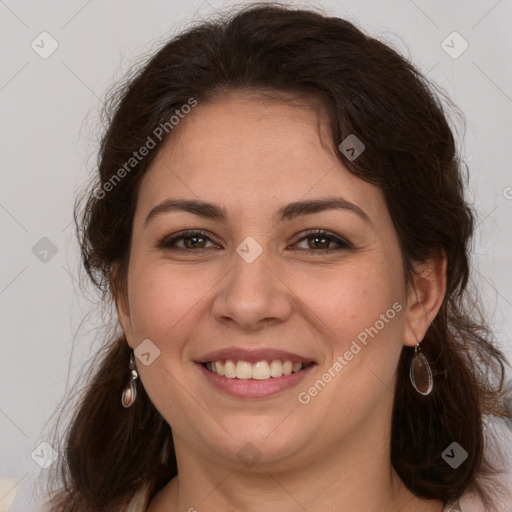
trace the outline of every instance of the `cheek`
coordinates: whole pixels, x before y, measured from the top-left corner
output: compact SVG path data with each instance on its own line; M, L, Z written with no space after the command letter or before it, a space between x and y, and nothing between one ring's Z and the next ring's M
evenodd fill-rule
M135 336L141 340L145 338L154 339L156 343L167 346L172 339L178 339L178 333L182 332L194 316L194 310L201 307L201 300L208 300L208 295L212 290L218 280L204 273L189 267L172 266L164 264L153 264L147 263L139 265L140 271L135 270L133 274L129 289L131 318Z
M208 300L209 295L218 279L208 279L205 274L188 268L140 261L140 264L134 264L129 286L130 310L133 329L133 348L147 338L159 348L161 354L148 366L138 364L140 378L151 401L163 417L181 433L189 427L183 419L183 411L187 411L187 417L202 417L206 412L196 405L196 401L186 386L188 366L183 364L185 358L183 353L197 324L197 316L204 307L202 301Z
M320 319L329 338L334 340L342 348L366 328L374 325L379 319L381 314L385 314L400 297L399 289L394 281L388 275L383 267L378 265L352 266L345 268L333 269L328 273L303 276L303 280L299 288L301 301Z
M394 271L390 261L385 264L374 261L366 266L353 266L345 271L333 272L329 279L324 277L321 281L322 285L315 288L310 282L306 303L320 318L327 345L326 349L329 354L324 370L336 376L333 384L324 395L323 404L332 407L332 412L339 420L343 415L345 410L359 411L363 415L377 404L392 386L392 381L401 348L401 332L404 307L401 291L401 280L390 276ZM321 400L317 404L321 408Z
M403 308L400 291L400 281L391 279L385 267L374 260L371 264L347 267L322 278L315 287L313 280L306 280L309 292L303 296L306 303L316 315L309 314L309 318L318 317L323 339L323 349L328 356L323 366L323 373L308 380L301 388L303 402L311 400L304 409L310 417L324 418L322 425L327 437L337 438L358 427L368 418L374 418L390 409L393 395L390 391L400 349L400 333Z

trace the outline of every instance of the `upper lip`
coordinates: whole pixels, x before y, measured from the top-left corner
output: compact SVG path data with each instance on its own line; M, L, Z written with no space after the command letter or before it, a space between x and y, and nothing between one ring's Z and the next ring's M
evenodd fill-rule
M208 353L195 360L198 363L203 363L221 360L240 360L255 363L264 360L278 360L285 361L289 360L293 363L310 363L315 362L312 358L289 352L270 348L251 349L247 349L239 347L233 347L216 350Z

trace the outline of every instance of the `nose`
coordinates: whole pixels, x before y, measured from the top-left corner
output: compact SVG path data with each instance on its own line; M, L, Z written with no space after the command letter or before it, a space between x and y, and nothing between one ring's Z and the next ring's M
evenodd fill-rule
M272 324L278 324L285 321L290 317L292 310L292 298L290 289L287 285L278 262L273 258L268 249L264 249L258 257L251 262L234 252L232 260L232 267L223 280L212 303L212 312L216 320L223 323L234 324L241 329L253 331L268 327Z

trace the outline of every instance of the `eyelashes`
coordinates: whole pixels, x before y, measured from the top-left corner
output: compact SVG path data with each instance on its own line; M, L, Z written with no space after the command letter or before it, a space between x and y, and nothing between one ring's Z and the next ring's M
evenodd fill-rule
M181 232L174 235L164 237L157 245L160 248L164 249L181 250L187 251L190 248L177 247L176 242L183 239L204 239L212 242L217 243L209 234L204 231L200 230L189 230ZM199 247L199 250L203 250L208 249L203 247Z
M212 249L212 247L201 247L204 240L206 243L211 242L215 244L220 245L210 234L202 230L187 230L171 235L167 235L156 244L158 248L167 250L185 252L203 252ZM344 239L325 230L310 230L300 234L293 245L306 240L320 240L319 245L323 245L335 243L338 247L320 248L316 249L306 248L298 249L300 252L308 254L326 254L354 249L351 243ZM175 244L181 240L192 242L188 247L186 242L182 248Z
M307 254L319 253L326 254L354 249L353 245L346 240L327 231L323 230L313 230L301 234L301 236L294 244L294 245L304 240L313 239L322 240L321 244L326 243L330 244L334 243L338 246L324 249L321 248L317 250L311 249L298 249Z

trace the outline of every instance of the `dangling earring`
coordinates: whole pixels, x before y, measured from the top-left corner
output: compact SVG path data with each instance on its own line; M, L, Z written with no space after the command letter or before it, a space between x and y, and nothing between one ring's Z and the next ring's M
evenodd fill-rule
M420 351L420 344L418 343L415 348L415 355L411 361L409 374L410 380L415 390L419 393L426 396L430 394L433 388L433 378L430 366L425 356Z
M136 399L137 393L136 381L138 377L138 375L135 364L133 350L130 356L129 368L131 372L130 380L123 391L121 397L121 403L123 407L127 408L132 406Z

